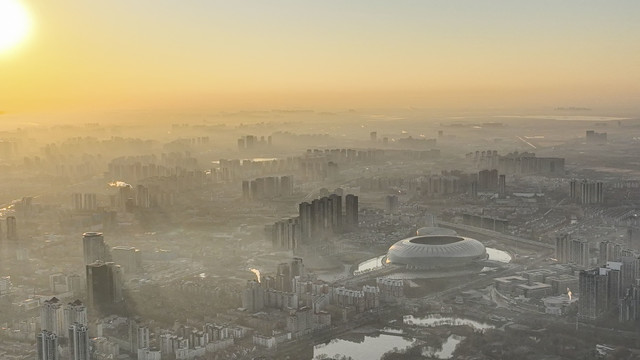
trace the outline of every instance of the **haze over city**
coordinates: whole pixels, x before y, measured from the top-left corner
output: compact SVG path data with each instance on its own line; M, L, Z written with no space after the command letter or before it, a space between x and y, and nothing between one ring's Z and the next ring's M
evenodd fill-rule
M30 22L28 35L18 45L0 53L0 109L8 113L91 110L136 109L260 110L285 108L326 109L364 108L509 109L573 106L613 109L617 111L636 110L640 83L640 25L636 18L640 5L634 1L593 2L573 1L457 1L449 2L427 1L352 1L347 4L337 1L289 1L240 3L217 1L182 3L170 1L98 2L54 2L22 1Z
M640 3L636 1L322 1L60 1L0 0L0 360L222 360L579 359L640 359Z

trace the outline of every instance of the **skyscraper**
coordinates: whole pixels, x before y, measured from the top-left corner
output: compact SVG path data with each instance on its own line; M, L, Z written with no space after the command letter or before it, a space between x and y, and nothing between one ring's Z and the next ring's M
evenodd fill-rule
M89 339L87 326L82 324L74 323L69 326L68 330L69 342L69 360L90 360Z
M61 303L59 299L54 297L49 300L45 300L41 308L40 313L41 329L57 335L60 337L64 337L66 335L65 332L64 311Z
M136 206L139 208L149 208L150 206L150 202L149 189L146 187L142 185L138 185L136 188Z
M575 201L578 197L577 184L577 180L573 179L570 182L570 199Z
M60 359L58 351L58 339L57 335L46 330L42 330L36 337L37 343L37 352L38 360L58 360Z
M14 216L9 216L6 218L7 236L7 240L15 241L18 240L17 230L16 219Z
M609 307L609 296L608 292L609 284L606 268L597 268L590 270L584 270L580 272L579 279L579 292L580 296L578 304L578 318L586 320L594 320L601 316Z
M72 196L72 206L73 210L78 211L82 210L83 208L83 198L81 193L73 193Z
M580 239L572 239L570 242L570 250L571 262L583 267L587 267L590 265L589 248L589 244L586 240Z
M499 196L500 198L504 198L506 195L506 175L502 174L500 176L499 174L498 185L498 190Z
M114 262L119 265L123 267L123 272L128 275L137 273L142 267L141 260L141 255L140 251L134 247L124 246L116 246L111 249L111 255Z
M64 314L65 325L66 329L75 323L86 325L88 324L87 319L87 310L80 300L76 300L72 302L65 305L63 310Z
M83 195L83 210L93 211L97 209L97 205L96 194L94 193L87 193Z
M341 233L343 229L343 225L342 202L342 197L336 194L332 194L329 198L330 205L330 213L331 217L330 220L332 229L334 233Z
M303 242L308 244L313 234L313 219L314 215L313 208L311 204L307 202L299 203L299 218L301 238Z
M106 263L97 261L86 266L87 296L89 309L92 311L108 311L113 309L114 305L122 300L122 288L121 271L120 266L112 262Z
M103 234L98 232L87 232L83 234L83 249L85 266L98 261L107 262L107 249L104 242Z
M346 202L345 225L348 230L353 230L358 228L358 196L349 193L346 197Z
M242 295L242 306L246 309L251 313L254 313L264 308L264 304L265 290L257 281L253 280L249 280L244 291Z
M606 265L607 261L611 261L618 260L614 258L614 250L615 244L610 241L606 240L599 243L599 248L598 265L603 266L601 265Z
M135 352L140 349L150 348L150 331L149 327L140 323L137 320L131 319L129 321L129 336L130 346L133 352Z

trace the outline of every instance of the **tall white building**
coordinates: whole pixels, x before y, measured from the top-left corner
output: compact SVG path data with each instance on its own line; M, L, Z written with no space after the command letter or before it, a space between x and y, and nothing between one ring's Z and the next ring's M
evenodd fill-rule
M42 330L37 336L37 360L60 360L58 349L58 339L57 335L46 330Z
M12 292L13 285L12 284L10 276L2 276L4 277L0 277L0 296L3 296L8 294Z
M111 255L114 262L119 265L123 267L123 272L128 275L137 273L141 267L141 252L134 247L126 246L116 246L111 249Z
M60 337L66 337L64 311L62 304L58 298L54 297L49 300L45 300L41 308L41 314L40 318L41 322L41 329L55 334Z
M85 265L89 265L97 261L107 262L108 260L107 248L104 242L103 234L98 232L87 232L83 234L83 249L84 259Z
M77 323L73 323L68 329L69 343L69 360L90 360L90 352L88 330L87 326L82 324Z
M88 324L87 319L87 307L79 300L75 301L64 306L64 310L65 327L68 328L75 323L81 324L86 326Z
M138 360L161 360L161 353L158 349L153 350L146 348L144 349L139 349L137 350Z

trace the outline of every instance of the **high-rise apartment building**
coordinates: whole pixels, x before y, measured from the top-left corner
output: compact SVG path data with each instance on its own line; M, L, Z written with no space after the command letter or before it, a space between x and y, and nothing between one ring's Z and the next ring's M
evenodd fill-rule
M74 323L69 326L68 331L68 335L69 339L68 343L69 347L69 360L90 360L90 349L89 342L88 329L86 325L81 324L77 323Z
M43 302L40 313L41 329L55 334L60 337L66 336L64 310L61 302L58 298L54 297Z
M587 267L590 265L589 248L589 244L586 240L580 239L572 239L570 242L571 262L575 264L583 267Z
M263 309L265 301L265 289L257 281L253 280L249 280L245 289L242 296L242 306L246 309L251 313L254 313Z
M581 239L571 239L569 234L561 234L556 237L556 259L561 263L572 263L584 267L588 267L590 263L589 243L585 240Z
M500 198L504 198L506 195L506 175L502 174L499 175L498 184L498 193Z
M126 246L116 246L111 249L111 256L114 262L119 265L123 268L123 272L128 275L136 273L140 271L142 267L141 252L134 247Z
M599 243L598 265L603 266L609 261L613 261L617 260L614 253L615 247L615 243L610 241L606 240Z
M65 326L68 330L68 327L75 323L86 325L88 324L87 317L87 309L85 305L79 300L74 301L65 305L63 310L65 322Z
M87 194L83 194L83 210L91 211L95 211L97 209L97 205L96 194L94 193L85 193Z
M104 242L103 234L98 232L85 232L83 235L83 247L84 261L85 265L91 264L98 261L106 262L108 259L107 248Z
M6 235L7 240L13 241L17 241L18 239L17 227L16 218L13 216L8 216L6 219L7 237Z
M346 202L345 206L346 210L345 215L345 227L349 230L353 230L358 228L359 221L358 216L358 196L349 193L346 197Z
M79 211L83 209L83 200L82 193L73 193L72 196L72 209L75 211Z
M122 300L122 274L120 266L112 262L106 263L97 261L92 264L86 265L87 296L88 302L88 306L91 311L106 312L112 309L114 305Z
M608 279L606 271L601 271L600 267L595 269L581 271L579 277L579 292L580 296L578 304L578 318L586 320L594 320L601 316L609 307L608 284Z
M60 360L58 349L58 336L54 333L52 333L46 330L42 330L41 332L36 335L37 351L37 360Z

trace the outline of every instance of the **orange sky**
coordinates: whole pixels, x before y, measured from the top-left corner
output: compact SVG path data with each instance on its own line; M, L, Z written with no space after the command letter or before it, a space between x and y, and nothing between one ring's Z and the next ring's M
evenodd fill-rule
M581 1L399 1L355 0L346 4L342 1L198 1L178 2L166 0L114 1L32 1L23 1L31 14L33 25L30 37L20 47L0 55L0 110L7 112L68 111L95 109L175 108L230 109L287 107L349 108L354 107L520 107L576 106L622 108L637 105L640 98L640 25L635 16L640 13L640 1L587 2Z

